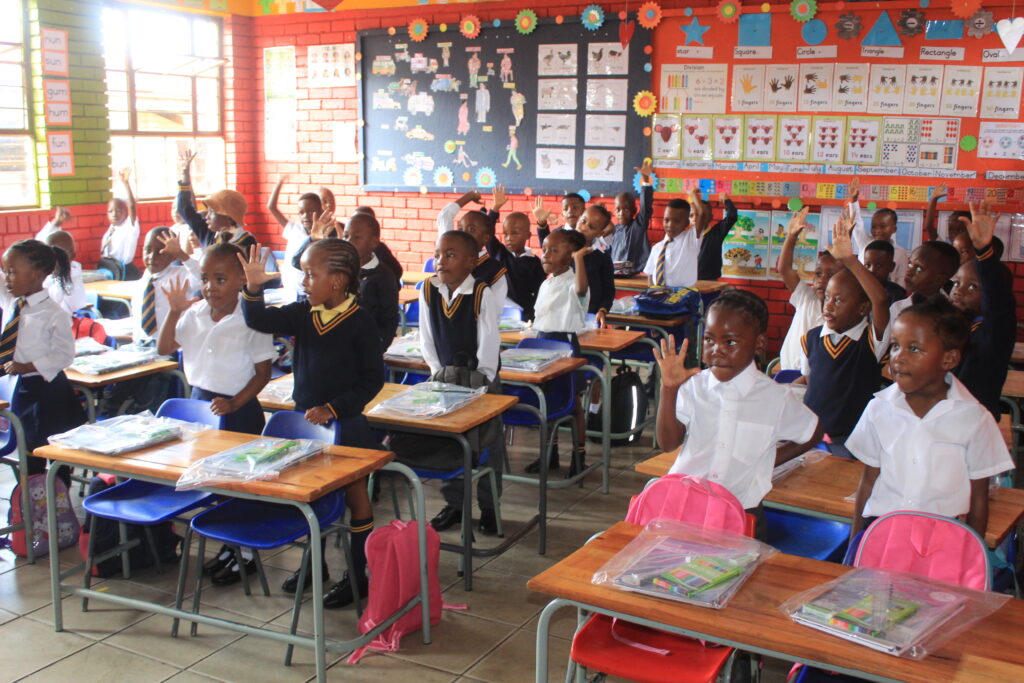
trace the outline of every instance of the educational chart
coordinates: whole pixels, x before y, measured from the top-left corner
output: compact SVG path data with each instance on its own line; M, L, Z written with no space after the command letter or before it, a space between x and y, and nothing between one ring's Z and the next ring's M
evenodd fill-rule
M736 225L723 243L723 275L729 277L738 277L752 279L763 279L767 277L769 263L770 237L772 226L772 211L740 210L738 214Z
M530 33L521 33L513 22L479 25L470 38L457 27L428 27L414 39L406 27L358 34L360 108L362 119L362 180L365 190L458 191L504 184L508 191L556 194L584 189L594 195L616 193L632 185L635 167L641 166L647 147L630 143L643 138L643 128L661 126L662 118L641 116L633 103L638 92L651 90L651 77L642 66L650 59L642 50L651 40L651 32L637 25L625 47L620 39L620 22L609 17L594 31L567 16L562 23L541 19ZM679 119L668 119L656 135L661 141L660 152L678 158L683 148ZM710 138L710 119L705 127Z
M821 215L816 213L809 213L806 218L806 226L797 239L796 245L794 249L793 266L801 279L808 280L813 279L818 250L819 236L819 227ZM772 232L770 242L768 278L781 278L779 273L778 266L784 244L786 239L788 224L792 216L792 212L780 211L771 211Z

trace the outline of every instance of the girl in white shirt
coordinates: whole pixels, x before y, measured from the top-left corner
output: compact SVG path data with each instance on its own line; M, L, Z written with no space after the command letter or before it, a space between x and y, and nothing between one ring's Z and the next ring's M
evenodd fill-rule
M4 288L0 290L0 306L3 310L0 338L0 365L4 374L20 376L13 408L23 424L27 450L31 450L46 444L49 436L77 427L85 422L85 414L63 372L74 361L74 341L71 330L70 316L51 300L42 283L52 272L61 286L67 287L70 283L70 262L65 250L31 239L13 243L3 255ZM45 467L44 460L29 458L29 473L40 473Z
M541 264L548 277L540 286L535 306L535 317L533 326L538 338L569 342L572 346L574 355L580 355L578 335L584 330L589 300L589 289L584 259L594 248L586 246L584 237L579 231L560 229L551 232L544 241ZM578 398L575 407L576 432L578 441L575 445L571 466L567 476L571 477L584 468L585 442L584 412ZM551 452L549 469L559 469L556 437L552 435ZM527 466L527 472L539 472L539 460Z

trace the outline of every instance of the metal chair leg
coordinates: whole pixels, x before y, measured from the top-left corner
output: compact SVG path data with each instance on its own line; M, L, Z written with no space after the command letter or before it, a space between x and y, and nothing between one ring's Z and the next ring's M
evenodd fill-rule
M305 585L306 574L309 570L310 552L309 542L304 547L300 568L292 615L289 633L293 635L296 633L301 608L303 591L300 588ZM284 661L284 666L290 666L291 664L294 646L290 643L286 649Z
M500 502L498 489L496 479L496 474L493 468L487 468L487 475L492 493L492 500L495 502L494 509L497 535L500 539L504 537L503 523L500 508Z
M163 574L163 566L153 535L151 526L144 526L143 529L147 544L156 566L158 573Z
M199 539L196 562L196 574L193 598L193 613L198 613L200 604L203 573L203 568L205 549L205 538L202 534L198 534ZM192 622L190 628L190 636L197 636L198 622Z
M183 542L182 555L180 561L178 582L176 587L175 600L175 609L181 609L183 599L184 589L187 578L192 529L190 524L186 524ZM172 620L171 637L177 637L180 619L176 617Z
M258 578L259 580L265 596L269 596L271 595L259 552L253 548L254 560L256 564Z
M84 581L84 588L89 589L91 584L91 580L93 565L94 545L95 533L97 518L95 515L90 515L90 526L86 560L85 562ZM82 612L88 612L88 597L83 597L82 604Z
M251 595L250 585L247 573L243 567L244 559L241 546L234 546L233 548L235 555L235 561L239 566L239 570L243 586L244 595L249 596Z
M129 551L126 549L121 552L122 570L122 577L127 580L131 578L131 572ZM119 544L123 546L128 543L127 532L127 526L122 522L118 522L119 540Z

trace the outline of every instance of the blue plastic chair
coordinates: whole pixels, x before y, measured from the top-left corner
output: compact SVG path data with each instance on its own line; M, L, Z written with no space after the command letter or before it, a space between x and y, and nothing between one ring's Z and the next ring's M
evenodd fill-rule
M158 409L156 416L176 419L184 421L202 424L217 429L221 429L222 419L212 413L209 402L197 399L172 398L164 401Z
M417 299L406 305L405 310L405 327L419 327L419 313L420 309L419 300ZM422 281L415 284L415 289L422 290L425 281Z
M833 562L841 562L845 554L851 526L846 523L804 515L788 511L766 508L764 511L767 534L766 542L782 552L792 555Z
M801 376L800 370L792 369L788 369L784 370L781 370L775 373L772 378L775 382L783 384L791 383Z
M340 435L339 423L335 420L330 421L327 426L315 425L306 419L304 413L296 411L278 411L272 413L263 430L263 435L282 438L307 439L320 441L331 444L336 444Z
M27 481L28 476L27 454L23 460L18 451L18 441L14 426L8 423L6 430L0 430L0 462L11 467L16 481ZM9 403L9 410L17 415L20 405L16 395L20 375L5 375L0 377L0 399ZM33 534L32 514L32 504L31 497L27 495L22 495L22 510L23 522L0 527L0 534L5 534L24 529L27 538L32 538ZM28 546L28 562L35 563L35 557L31 542Z
M2 375L0 379L0 400L9 402L9 409L17 414L18 409L17 400L18 375ZM14 430L9 425L7 430L0 431L0 457L5 457L16 451L18 445ZM13 467L17 477L18 461L5 459L3 462Z
M423 267L424 272L436 272L434 264L435 264L435 259L432 257L425 260Z

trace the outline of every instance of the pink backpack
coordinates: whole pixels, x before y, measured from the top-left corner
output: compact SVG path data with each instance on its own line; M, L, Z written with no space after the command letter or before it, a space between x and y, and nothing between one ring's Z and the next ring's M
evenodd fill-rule
M35 474L28 478L28 493L30 497L33 532L32 544L36 558L49 554L49 539L47 521L46 490L46 474ZM74 545L79 537L80 525L72 507L67 488L63 481L57 477L55 482L58 541L58 547L62 549ZM23 521L22 500L23 490L19 483L11 494L8 520L10 524L18 524ZM22 558L27 556L26 534L23 528L13 532L10 537L10 546L14 553Z
M699 526L742 534L746 533L748 521L742 504L724 486L699 478L684 474L668 474L650 482L641 493L632 498L625 521L643 525L656 518L663 518L682 521Z
M366 540L367 567L370 578L368 604L358 623L361 633L367 633L402 607L420 592L420 580L418 538L418 522L395 520L388 525L375 529ZM422 609L418 604L366 645L352 653L348 660L350 664L357 663L367 649L379 651L397 651L402 636L422 629ZM428 524L426 529L430 610L431 625L439 624L441 617L442 603L438 572L440 541L438 533Z

